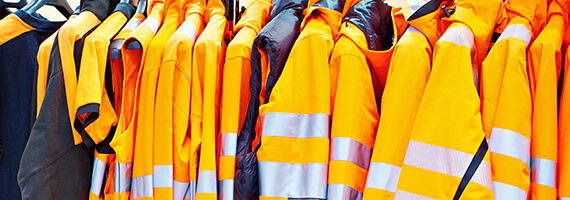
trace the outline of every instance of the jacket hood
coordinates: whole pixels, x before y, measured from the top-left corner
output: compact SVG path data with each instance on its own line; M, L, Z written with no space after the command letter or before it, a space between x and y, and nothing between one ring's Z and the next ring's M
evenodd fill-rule
M394 37L394 29L392 21L391 8L390 6L382 2L373 0L365 0L356 4L351 8L347 12L343 19L343 22L350 22L358 27L365 35L367 39L369 50L387 50L391 48L395 42Z
M270 19L274 18L280 13L284 10L289 9L293 9L297 11L302 13L303 10L307 7L308 1L309 0L273 0L272 5L272 10L270 15Z

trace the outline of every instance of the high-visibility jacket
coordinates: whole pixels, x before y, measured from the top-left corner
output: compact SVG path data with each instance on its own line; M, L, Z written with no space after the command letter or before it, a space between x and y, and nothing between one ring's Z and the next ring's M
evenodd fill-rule
M266 91L266 86L274 86L282 71L290 51L299 33L299 17L304 7L303 3L299 1L294 1L287 7L280 6L281 1L272 1L272 10L270 16L271 21L259 32L255 38L251 50L251 75L249 79L250 100L248 104L247 111L238 139L236 152L235 189L234 197L239 200L251 199L255 199L259 198L259 184L257 160L257 149L259 149L259 139L260 125L258 115L260 102L266 102L266 96L270 94L270 90ZM268 81L270 75L269 71L271 71L271 82Z
M533 102L532 122L531 153L531 199L555 199L557 195L557 146L552 144L557 144L558 130L557 124L558 120L558 80L562 64L562 57L561 48L564 34L563 30L566 30L567 16L563 10L559 1L551 1L548 8L548 23L533 43L528 51L530 85Z
M132 15L136 11L134 7L127 3L119 3L113 13L104 21L90 34L86 37L84 42L80 64L81 68L78 79L75 103L75 108L77 112L75 120L74 128L81 132L83 140L87 147L90 148L96 145L93 171L91 180L90 199L103 199L107 196L111 197L113 193L114 187L112 178L107 178L104 184L104 177L107 176L107 169L113 164L115 157L114 152L108 144L113 136L118 119L111 102L112 91L108 91L113 84L106 81L107 71L107 63L108 47L112 36L116 34Z
M255 38L262 28L269 20L269 15L271 7L271 0L254 0L248 2L245 12L234 28L236 34L228 46L223 71L220 107L220 134L218 137L218 143L219 147L218 158L219 167L218 176L219 183L218 198L222 200L234 200L234 181L236 161L237 139L240 131L245 120L249 100L251 96L249 84L251 73L251 49Z
M31 129L36 117L36 83L35 77L38 66L38 60L32 58L41 57L40 53L50 53L48 52L38 52L39 45L65 23L61 22L52 22L37 18L23 11L17 11L0 20L0 59L0 106L0 148L2 152L0 156L0 199L21 199L20 189L18 186L17 175L21 157L29 137Z
M491 157L494 193L495 199L526 199L530 188L530 156L532 101L530 93L527 69L526 50L531 40L532 36L529 20L523 17L517 16L510 21L508 25L494 45L482 64L481 75L481 112L484 131L488 139Z
M405 199L415 197L423 197L439 199L458 199L459 197L477 199L493 199L493 189L490 165L490 157L487 150L487 144L481 123L480 102L477 90L478 80L478 72L477 67L486 54L494 26L502 16L502 1L456 1L456 12L450 16L444 15L442 21L442 27L447 30L436 43L434 49L434 58L431 73L424 92L415 120L394 199Z
M563 80L562 91L560 99L560 104L558 130L558 164L559 168L558 181L558 198L561 200L565 200L570 199L570 191L569 187L570 183L570 125L568 122L570 119L570 45L566 50Z
M164 0L153 0L148 2L148 18L125 39L122 49L122 54L124 71L123 92L120 114L116 132L110 144L115 151L116 155L115 164L115 198L122 200L130 199L132 189L133 197L152 196L152 193L142 193L138 188L143 187L153 180L145 182L144 176L152 174L147 170L141 170L141 168L134 168L133 163L135 159L142 166L150 161L150 166L152 166L152 157L144 157L144 155L153 149L138 149L139 153L135 149L135 145L139 102L141 76L143 72L142 68L144 64L143 59L146 54L147 48L149 44L161 25ZM135 153L139 155L137 158L133 158Z
M119 115L121 108L123 83L124 77L124 70L122 56L122 46L126 38L144 21L146 17L143 13L135 13L130 20L126 23L122 29L112 40L109 46L109 59L111 70L112 78L113 96L114 94L112 103L116 113Z
M208 199L217 199L217 175L216 152L216 139L218 131L218 123L221 81L222 80L221 71L224 63L226 47L224 37L228 29L227 25L226 12L226 2L221 0L209 0L211 1L200 0L201 5L206 5L204 20L207 24L204 30L195 43L192 61L192 91L191 106L192 114L191 118L192 134L200 135L201 142L198 169L198 173L196 193L195 199L199 200Z
M332 111L331 141L328 178L328 199L346 200L351 199L362 199L378 124L380 99L385 83L386 75L392 54L394 45L397 41L396 27L392 16L391 7L384 3L377 1L363 0L352 6L345 15L341 26L340 35L332 54L330 64L331 93Z
M41 110L33 127L21 161L18 177L18 182L22 192L22 199L87 199L89 195L89 188L91 176L91 163L88 149L82 142L82 135L72 127L76 114L75 106L77 83L77 74L80 69L76 64L80 62L83 43L89 32L105 18L108 8L108 3L95 1L87 1L82 11L76 18L62 26L55 39L50 57L46 90Z
M371 159L367 181L365 186L363 199L394 199L402 166L415 119L431 70L432 47L442 34L442 30L433 27L439 27L440 17L443 11L437 8L448 3L444 1L430 1L429 4L437 4L436 9L431 9L427 6L419 9L423 4L412 4L404 7L410 26L395 46L388 73L381 104L381 114ZM411 18L415 12L422 14Z
M190 96L192 71L192 50L196 39L204 28L203 16L204 10L199 1L186 1L182 7L180 14L185 17L183 22L173 34L166 45L164 56L159 71L159 75L157 84L155 113L155 131L156 137L163 137L170 138L171 142L164 140L162 145L155 142L155 155L160 156L164 154L168 155L167 151L171 151L172 158L165 157L172 160L172 192L172 199L179 200L185 199L190 199L190 195L195 194L197 158L197 145L194 143L200 139L189 136L190 122ZM191 163L190 160L196 160ZM160 152L156 149L160 148Z

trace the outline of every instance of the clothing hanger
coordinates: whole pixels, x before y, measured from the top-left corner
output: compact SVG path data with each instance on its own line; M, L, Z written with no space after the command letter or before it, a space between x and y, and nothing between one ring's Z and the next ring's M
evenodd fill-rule
M32 0L31 2L24 6L21 10L25 11L26 13L31 14L35 13L39 8L45 5L49 5L53 6L62 14L67 18L71 16L74 11L69 5L66 0Z
M12 1L14 0L0 0L0 19L3 18L11 13L11 11L6 8L13 8L20 9L26 5L27 4L26 0L20 0L17 2Z
M147 0L139 0L137 7L136 13L146 14L145 15L146 17L147 4ZM126 0L130 3L131 0Z

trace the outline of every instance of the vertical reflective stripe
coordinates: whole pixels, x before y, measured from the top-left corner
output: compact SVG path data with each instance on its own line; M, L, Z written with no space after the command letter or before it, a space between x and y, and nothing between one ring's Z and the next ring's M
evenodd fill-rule
M306 198L326 198L327 192L327 185L328 165L317 163L300 164L258 161L260 188L260 196L273 197Z
M173 185L173 166L171 165L159 165L157 166L153 166L153 187L157 188L166 187L172 187Z
M396 190L401 170L401 167L389 164L377 162L372 162L370 167L366 184L366 188L372 188L379 189L387 191L394 193Z
M132 179L131 190L131 199L134 199L146 197L152 197L153 195L153 179L152 175L146 175L144 176L136 177Z
M528 46L531 40L532 36L531 32L527 29L527 27L521 24L513 24L508 26L507 26L498 39L495 43L497 43L502 40L504 39L511 38L517 38L522 40L525 42L526 46Z
M364 169L368 169L370 162L372 152L372 148L369 147L351 138L343 137L334 137L332 139L331 152L331 156L330 160L335 160L348 161L353 163L359 166Z
M556 187L556 162L550 160L539 158L532 157L531 160L531 181L535 183L551 187Z
M471 31L467 28L463 26L454 26L452 27L447 29L445 32L438 41L439 42L444 41L451 42L457 45L468 47L468 48L473 49L474 45L474 37Z
M279 136L286 137L305 138L318 137L329 138L329 115L320 113L308 114L285 113L277 112L270 113L266 113L262 118L263 136Z
M441 173L457 177L462 178L466 171L474 156L460 151L410 140L407 153L404 160L404 164L416 167ZM492 183L489 163L483 160L470 181L484 186L492 190Z
M219 199L222 200L233 200L234 190L234 180L230 179L226 180L221 180L220 182L219 195Z
M493 127L489 141L489 148L491 153L495 153L504 155L519 159L524 163L530 168L530 140L524 136L516 132L505 129Z
M527 198L527 193L522 189L515 186L498 182L494 181L493 183L494 189L494 195L495 199L500 200L523 200Z
M190 181L190 184L188 190L187 190L185 195L185 199L194 200L195 200L196 192L196 181L192 181L194 180Z
M226 133L221 135L221 141L220 156L236 156L237 146L237 133Z
M346 185L340 184L329 184L328 187L328 200L361 200L362 198L362 193Z
M394 200L436 200L434 199L420 195L400 190L397 190L395 194Z
M176 31L175 34L177 33L181 33L186 35L191 39L192 43L195 43L197 36L197 31L196 27L192 22L186 21L184 21Z
M91 192L97 195L97 196L101 193L101 189L103 184L103 180L105 175L106 165L106 163L100 160L96 157L94 157L94 163L92 175L91 188L90 187Z
M137 18L133 18L125 25L124 29L127 30L133 31L134 30L143 22L139 19Z
M117 193L125 193L131 190L132 163L115 163L115 176L114 191Z
M199 171L197 184L197 193L217 193L217 180L216 171L209 171L201 170L203 171Z
M156 34L159 28L160 24L160 23L157 19L153 17L150 17L145 20L144 21L141 25L142 27L143 25L149 28L154 33L152 34Z
M180 182L176 181L173 181L173 200L183 200L185 195L189 189L189 183Z

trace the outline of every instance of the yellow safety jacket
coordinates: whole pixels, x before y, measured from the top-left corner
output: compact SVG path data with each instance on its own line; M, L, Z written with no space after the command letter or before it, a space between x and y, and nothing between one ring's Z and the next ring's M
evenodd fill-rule
M234 181L236 161L237 139L240 131L245 120L249 101L251 97L250 87L251 65L251 53L252 45L256 36L269 20L269 15L271 8L271 0L253 0L248 2L245 12L234 29L236 34L232 41L228 45L223 72L220 107L220 134L218 137L218 143L219 147L218 156L219 169L218 174L219 185L218 192L218 198L222 200L234 200Z
M564 81L562 87L562 93L560 99L560 104L558 130L558 164L559 168L558 181L558 199L562 200L566 200L570 199L570 189L568 189L570 184L570 123L567 122L570 120L570 45L566 50L564 70L564 76L563 74Z

